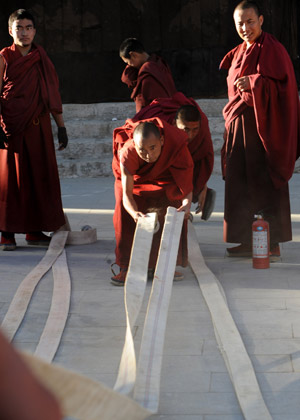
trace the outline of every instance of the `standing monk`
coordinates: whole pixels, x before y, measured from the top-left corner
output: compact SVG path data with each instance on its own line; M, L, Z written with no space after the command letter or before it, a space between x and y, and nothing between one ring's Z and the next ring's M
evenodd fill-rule
M116 263L120 268L120 273L112 277L112 283L116 285L124 285L130 258L131 248L137 219L152 211L157 211L160 228L153 238L152 247L149 262L149 271L154 270L158 253L165 214L168 206L176 207L180 211L184 211L187 219L190 209L192 194L192 184L193 162L187 147L185 134L176 128L159 119L154 119L134 123L128 119L124 127L114 131L116 147L113 162L113 168L115 176L115 196L116 200L114 216L114 224L116 240ZM178 253L177 265L187 266L187 220L185 220ZM179 280L183 276L179 273L175 273L175 279Z
M166 62L160 57L155 54L149 55L145 50L142 44L136 38L128 38L122 42L119 51L120 57L127 65L124 70L121 79L132 91L131 98L135 101L136 107L136 112L139 112L143 106L144 107L152 102L156 98L160 98L171 97L176 91L175 85L173 79L170 69Z
M42 233L58 230L65 222L62 205L59 179L50 120L51 112L58 127L59 150L63 150L67 145L68 139L62 115L62 105L58 87L58 79L53 65L42 47L33 43L36 32L34 18L27 10L19 9L9 16L9 33L13 39L13 44L0 52L1 117L0 138L0 214L1 247L4 250L12 250L16 248L14 233L26 233L27 243L36 245L49 243L50 238Z
M221 62L220 68L228 69L227 81L229 101L223 111L225 122L225 132L222 153L222 165L225 187L224 241L241 244L227 250L229 256L251 256L251 226L255 214L262 213L270 225L270 255L276 257L280 256L279 242L291 241L292 237L288 181L292 175L295 163L298 156L297 148L299 143L299 99L293 66L286 50L273 36L262 31L263 17L255 1L242 1L235 9L233 15L237 32L244 42L228 53Z

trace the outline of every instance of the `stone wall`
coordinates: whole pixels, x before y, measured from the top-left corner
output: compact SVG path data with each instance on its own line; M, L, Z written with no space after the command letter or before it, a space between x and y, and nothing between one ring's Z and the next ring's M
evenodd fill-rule
M0 3L0 30L1 48L8 45L12 42L7 32L7 20L10 13L20 7L30 8L37 17L37 34L36 41L45 47L56 67L60 78L63 103L91 103L129 100L130 93L125 85L120 82L120 76L124 66L118 55L119 44L128 36L135 36L143 42L147 51L160 53L170 64L178 90L197 98L224 97L226 92L225 73L218 70L219 63L224 54L240 41L233 26L232 13L237 0L62 0L40 1L34 0L12 0ZM265 18L264 28L278 37L285 45L294 61L297 74L299 70L299 35L297 27L300 16L300 6L296 0L262 0L258 2L263 6Z

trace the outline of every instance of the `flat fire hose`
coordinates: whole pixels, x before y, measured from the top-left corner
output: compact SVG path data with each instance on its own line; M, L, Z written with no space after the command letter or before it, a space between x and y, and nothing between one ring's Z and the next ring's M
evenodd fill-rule
M151 414L133 400L106 387L102 384L94 381L82 375L72 372L54 364L50 364L41 360L37 357L26 353L21 353L31 369L36 376L56 397L62 409L64 415L73 417L79 420L142 420L147 418Z
M139 218L137 224L134 237L129 265L125 284L124 295L126 318L126 336L120 363L118 375L114 388L118 392L127 395L133 390L136 378L136 361L132 330L135 324L138 315L140 311L143 300L148 276L148 262L151 249L153 235L157 218L157 213L148 213L146 217Z
M126 297L127 322L126 341L120 366L120 370L116 384L122 392L129 393L134 387L134 400L127 397L85 377L46 362L37 357L26 354L23 355L37 376L56 396L60 402L65 415L74 417L80 420L112 419L117 420L121 419L142 420L156 412L158 408L163 347L168 309L172 286L184 213L179 213L173 208L168 208L149 302L143 334L137 371L136 366L134 348L131 329L140 310L144 294L147 276L148 259L156 216L147 217L146 238L141 239L141 227L139 223L135 237L138 241L136 253L132 252L131 274L128 273L128 287ZM74 243L79 243L81 234L70 238L68 231L59 231L53 236L48 251L37 267L28 274L19 287L6 315L3 322L4 329L9 338L12 339L22 321L35 288L41 278L53 266L54 286L52 302L47 322L36 350L36 354L50 362L55 355L65 324L68 312L71 288L64 248L67 238ZM140 291L138 298L132 300L131 296L136 290ZM146 254L138 265L140 251Z
M139 356L136 382L133 397L140 405L154 413L158 411L160 388L160 383L163 349L167 319L169 305L171 294L180 238L184 216L184 212L178 212L174 207L168 207L163 229L158 258L154 275L151 293L148 304Z
M47 251L45 255L39 263L23 280L19 286L14 296L2 323L2 327L7 338L11 341L16 333L23 320L35 289L42 278L52 266L53 271L54 285L51 306L47 322L36 350L36 353L47 361L51 362L57 350L65 325L69 309L71 288L69 275L64 248L66 243L79 244L94 243L97 239L97 234L96 229L90 229L85 231L75 232L60 230L54 233L52 237Z
M150 246L155 221L152 215L147 221L147 227L139 225L135 238L146 236L137 240L137 250L140 240L145 241L139 250L145 252L145 258L141 260L141 266L135 266L141 254L132 252L131 269L128 273L128 287L125 286L125 300L127 323L126 338L116 386L122 393L128 394L133 390L133 400L83 376L54 365L49 364L35 356L24 354L25 358L38 378L54 393L60 402L65 415L75 417L80 420L95 420L100 418L107 420L120 419L143 420L153 413L157 412L159 400L160 376L166 321L183 217L183 213L178 213L175 209L169 208L167 214L145 322L137 370L131 328L133 327L140 309L144 294L147 275L147 255ZM225 294L219 282L205 264L198 242L194 228L190 222L189 227L189 262L198 282L211 314L217 340L229 372L241 409L246 420L270 420L271 416L264 402L251 362L227 305ZM84 233L84 243L91 243L90 234L95 240L95 232L79 232L74 235L70 232L60 231L53 236L47 253L38 265L26 276L16 293L3 322L6 333L11 340L22 321L35 288L41 278L53 266L54 288L51 307L46 325L35 352L50 362L54 356L59 343L69 309L70 289L70 281L64 249L65 243L80 243ZM138 289L137 297L132 297Z
M99 418L107 420L119 420L123 419L142 420L148 417L151 413L129 398L107 388L103 385L83 376L50 363L55 355L61 339L69 311L71 284L64 247L66 243L71 244L85 244L94 242L98 239L96 229L88 229L78 232L59 230L53 235L46 253L40 262L24 279L20 285L10 305L2 324L5 335L11 341L22 322L35 289L38 283L48 270L52 267L54 283L51 306L47 321L34 355L30 355L24 352L20 352L33 372L42 383L53 392L60 404L65 416L72 416L79 420L98 420ZM149 218L152 222L154 231L156 214Z
M184 216L184 212L178 212L174 207L168 207L163 229L158 257L144 325L137 369L136 368L136 360L132 332L133 327L140 310L144 295L147 276L147 269L152 237L155 221L142 219L137 226L125 287L125 304L127 325L126 330L126 336L117 380L114 389L128 395L133 390L133 398L143 407L153 414L157 412L159 401L161 371L163 348L168 310L177 258L179 244ZM142 243L144 248L140 251ZM146 225L150 230L145 230Z
M188 232L188 241L189 263L198 281L201 291L211 314L216 337L219 347L224 359L242 411L246 420L271 420L272 418L262 396L252 364L241 337L227 305L224 291L220 283L206 265L200 249L195 230L192 224L189 221Z

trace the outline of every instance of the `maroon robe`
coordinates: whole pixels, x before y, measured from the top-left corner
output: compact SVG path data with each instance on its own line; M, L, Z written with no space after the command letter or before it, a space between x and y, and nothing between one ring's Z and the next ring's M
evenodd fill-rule
M292 239L290 212L288 181L292 175L298 153L299 135L299 97L292 63L284 47L271 35L263 32L256 42L247 49L244 42L227 54L221 62L220 68L229 69L227 81L229 101L223 111L227 133L222 152L222 167L225 185L224 241L251 244L251 224L256 213L262 212L270 225L270 240L272 244L287 241ZM233 83L241 76L248 76L250 81L250 91L240 92Z
M148 118L157 117L166 121L171 124L175 124L175 117L178 109L184 105L192 105L196 107L200 113L201 119L199 132L193 140L187 144L194 162L193 185L193 202L198 202L198 196L210 177L213 169L214 161L214 156L213 145L207 117L196 102L192 98L188 98L180 92L176 92L171 98L157 98L149 105L141 109L132 120L137 121Z
M168 206L180 207L182 199L192 191L192 183L193 163L187 147L185 134L180 130L159 119L147 120L153 121L160 129L164 137L164 144L158 160L154 163L147 163L137 155L132 138L133 130L138 123L131 123L131 131L129 127L131 120L127 120L126 130L128 136L119 152L120 161L125 168L133 175L134 181L133 195L139 210L145 213L157 210L160 226L159 231L154 235L149 263L150 269L155 267L166 210ZM114 224L116 240L116 263L121 267L128 267L131 249L136 223L125 209L122 202L122 187L119 160L115 158L113 162L114 173L116 177L115 186L115 196L116 200L114 216ZM181 238L177 261L178 265L187 266L187 223L185 222Z
M166 62L160 57L154 54L151 54L148 60L142 65L140 69L133 68L132 66L126 66L121 77L122 82L128 85L128 87L133 89L132 91L131 98L136 102L136 112L139 112L141 108L151 103L155 98L162 97L171 97L176 91L175 85L173 79L170 69Z
M21 357L7 341L0 332L0 420L58 420L62 419L62 414L57 402L51 394L38 381L31 372Z
M0 231L17 232L21 233L37 231L54 231L65 223L62 205L59 179L54 146L49 112L62 113L62 106L58 86L58 79L53 65L43 49L35 44L32 49L26 56L22 55L14 43L11 47L5 48L0 52L5 62L5 71L3 79L3 86L0 99L1 105L1 125L8 138L6 149L0 150Z

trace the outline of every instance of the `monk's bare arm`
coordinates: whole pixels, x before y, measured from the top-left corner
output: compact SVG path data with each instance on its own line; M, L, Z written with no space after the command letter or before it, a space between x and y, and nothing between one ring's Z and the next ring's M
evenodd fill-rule
M134 220L136 221L140 217L146 216L143 213L138 211L137 205L134 199L133 194L133 190L134 182L133 177L126 169L122 164L120 164L123 195L123 203L124 207Z
M185 219L188 219L190 212L192 200L192 190L187 196L182 199L182 204L177 210L177 211L181 211L185 212Z

